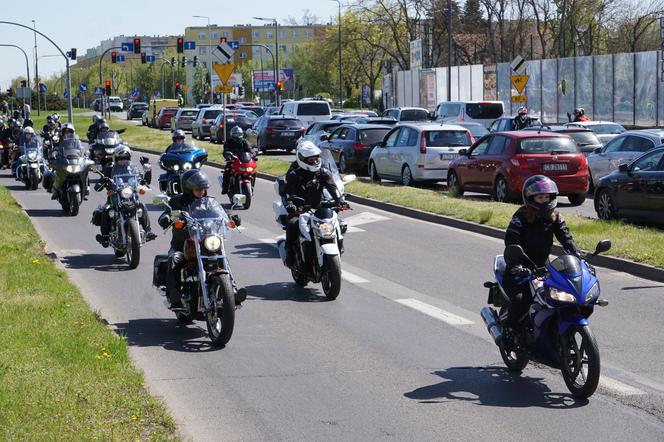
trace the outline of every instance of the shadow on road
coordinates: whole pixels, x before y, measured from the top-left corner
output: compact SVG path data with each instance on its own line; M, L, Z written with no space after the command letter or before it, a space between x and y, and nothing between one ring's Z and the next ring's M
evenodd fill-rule
M299 287L293 282L277 282L260 285L247 286L248 297L268 301L284 301L307 302L324 302L328 301L324 295L322 289L313 285L310 287ZM283 271L287 272L286 267Z
M518 408L534 407L558 409L569 409L586 405L589 401L577 401L570 394L554 393L542 382L542 378L531 377L510 373L507 369L499 367L452 367L445 370L433 372L445 380L439 383L419 388L403 395L408 398L418 400L422 403L442 403L452 401L468 401L484 406Z
M68 268L75 269L91 269L103 272L120 272L130 270L125 258L116 258L113 253L112 249L109 249L109 252L101 254L86 254L60 257L60 261Z
M244 258L279 258L279 253L277 249L272 245L265 243L253 243L249 244L241 244L235 245L234 249L236 249L231 253L234 255L240 255Z
M59 209L27 209L26 212L30 217L69 217L69 215L66 215L62 209L58 208Z
M172 319L159 318L130 320L126 323L120 323L112 324L119 335L126 336L128 345L142 347L162 347L167 350L185 352L202 352L215 351L221 349L212 346L205 329L198 326L205 327L204 323L198 321L191 325L186 326L179 323L174 316Z

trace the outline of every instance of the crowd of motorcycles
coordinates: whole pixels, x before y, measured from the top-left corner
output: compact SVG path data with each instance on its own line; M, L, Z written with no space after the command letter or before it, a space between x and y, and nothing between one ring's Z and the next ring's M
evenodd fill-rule
M593 394L599 383L600 371L599 351L588 321L594 307L608 305L600 296L599 282L588 260L612 247L609 240L598 243L595 252L584 257L564 254L534 273L529 281L534 299L526 320L517 327L504 325L510 300L502 287L506 259L528 259L519 246L510 246L494 260L494 280L483 285L489 290L488 305L482 309L481 315L509 370L520 372L532 360L560 370L567 386L576 398L587 398ZM136 268L140 261L140 247L146 243L145 208L139 199L149 188L153 176L148 158L140 157L141 170L134 168L115 171L114 157L120 148L126 147L117 131L97 133L86 151L78 138L64 136L59 125L24 144L19 137L2 140L0 147L3 163L28 190L36 190L40 182L58 201L67 215L76 216L89 193L90 172L99 175L93 190L107 192L108 201L93 212L92 223L100 227L104 215L110 220L109 244L117 258L125 257L129 268ZM230 157L229 212L211 196L192 203L186 210L171 210L171 224L165 228L185 231L187 238L184 248L186 263L180 273L182 305L173 308L167 298L164 302L182 324L189 324L197 320L206 322L209 336L214 346L224 346L232 337L236 310L246 298L246 290L238 287L232 273L225 246L228 233L241 225L240 216L231 212L237 208L250 209L258 167L256 157L249 154ZM275 220L284 230L291 214L285 210L286 204L296 202L299 221L299 238L295 258L289 267L294 283L303 287L310 283L321 283L324 294L330 300L336 299L341 290L341 257L346 226L338 216L339 212L349 208L338 205L326 190L319 208L307 206L296 198L286 199L284 178L280 177L273 183L278 197L273 204ZM169 209L169 200L182 192L180 177L185 171L201 168L208 158L207 151L192 144L185 144L161 154L158 165L163 171L158 180L160 195L151 202ZM155 256L153 267L153 285L165 296L169 254ZM351 175L342 178L328 150L321 153L322 166L333 172L335 183L343 196L345 184L356 178ZM282 234L276 241L283 264L287 264L285 238Z

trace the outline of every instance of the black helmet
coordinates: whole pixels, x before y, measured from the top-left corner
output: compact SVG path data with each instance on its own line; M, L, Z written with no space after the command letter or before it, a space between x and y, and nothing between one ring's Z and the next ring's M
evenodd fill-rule
M243 137L243 132L242 128L238 126L234 126L231 130L230 132L231 138L237 140L241 140Z
M210 185L208 177L205 173L198 169L190 169L183 173L180 179L182 191L186 196L193 197L193 189L209 189Z
M32 119L28 118L24 120L23 126L24 128L29 127L34 127L34 123Z
M184 131L180 129L176 129L172 134L172 140L175 144L177 138L182 138L184 141L185 137L185 133Z
M50 124L53 120L53 117L50 115L49 114L46 118L46 122Z
M96 122L98 128L102 128L100 127L104 124L107 124L106 120L103 118L98 118Z
M14 110L13 113L13 118L15 119L19 119L21 116L21 112L17 110Z
M100 131L103 129L110 130L110 126L105 122L104 122L98 125L99 132Z

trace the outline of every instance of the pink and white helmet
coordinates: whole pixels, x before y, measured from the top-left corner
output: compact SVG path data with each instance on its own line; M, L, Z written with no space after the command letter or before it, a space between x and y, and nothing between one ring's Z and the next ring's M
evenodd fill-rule
M554 211L557 206L557 197L559 193L556 183L549 178L543 175L533 175L524 182L522 193L524 204L532 209L541 216L548 216ZM534 201L534 196L543 194L548 194L552 198L546 203L538 203Z

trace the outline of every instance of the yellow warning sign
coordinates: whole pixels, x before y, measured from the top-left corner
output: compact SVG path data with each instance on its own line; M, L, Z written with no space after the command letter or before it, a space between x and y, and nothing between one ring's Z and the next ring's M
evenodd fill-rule
M514 96L513 94L512 98L512 102L517 103L515 102L526 103L527 101L527 96L519 95Z
M222 84L226 84L234 71L235 67L235 64L213 64L213 67L216 73Z
M214 92L217 93L232 93L233 91L233 87L231 86L215 86L214 88Z
M529 79L529 76L525 75L515 75L511 76L511 81L517 91L521 94L525 88L526 85Z

